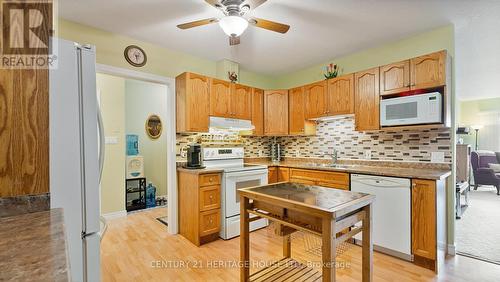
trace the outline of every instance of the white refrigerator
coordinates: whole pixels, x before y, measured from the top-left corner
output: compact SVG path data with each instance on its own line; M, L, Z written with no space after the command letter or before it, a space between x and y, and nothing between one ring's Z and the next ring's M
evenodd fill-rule
M49 100L50 146L50 182L51 208L63 208L72 281L100 281L100 190L99 185L103 158L102 143L103 136L97 100L96 90L95 48L91 46L80 45L73 42L57 39L53 39L52 43L57 55L57 67L49 71L49 78L50 96Z

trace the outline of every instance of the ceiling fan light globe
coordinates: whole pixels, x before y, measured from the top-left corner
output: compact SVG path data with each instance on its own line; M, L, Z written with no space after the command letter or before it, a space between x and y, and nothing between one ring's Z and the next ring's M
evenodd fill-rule
M226 16L219 20L219 25L228 36L237 37L241 35L248 27L248 21L245 19L239 16Z

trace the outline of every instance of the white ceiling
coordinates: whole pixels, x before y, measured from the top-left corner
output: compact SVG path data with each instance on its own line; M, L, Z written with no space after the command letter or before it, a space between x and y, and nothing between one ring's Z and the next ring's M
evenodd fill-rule
M263 74L276 75L288 73L344 55L451 23L456 25L457 57L457 89L468 96L475 95L477 87L482 88L481 95L491 96L490 89L499 77L500 42L499 29L500 0L306 0L269 0L250 15L291 25L290 31L284 35L252 27L243 34L241 46L230 47L226 36L216 24L185 30L176 29L177 24L200 19L222 16L220 12L201 0L59 0L59 13L61 17L77 22L149 42L211 60L229 59L240 63L242 68ZM480 82L486 78L481 74L487 70L496 71L496 77L487 83ZM466 85L458 80L467 76L477 80Z

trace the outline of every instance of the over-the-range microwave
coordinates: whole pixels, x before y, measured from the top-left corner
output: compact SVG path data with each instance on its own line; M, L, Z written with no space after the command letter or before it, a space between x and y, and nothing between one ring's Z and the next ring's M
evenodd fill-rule
M437 92L432 92L434 93L421 94L409 96L385 99L380 102L380 120L381 126L417 125L422 124L442 123L443 118L442 115L443 106L441 93Z

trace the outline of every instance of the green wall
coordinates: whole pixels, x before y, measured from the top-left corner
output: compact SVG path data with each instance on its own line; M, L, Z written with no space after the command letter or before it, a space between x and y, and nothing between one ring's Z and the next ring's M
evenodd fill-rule
M497 113L500 112L500 97L498 98L485 99L477 100L468 100L459 102L460 108L459 106L458 124L461 126L465 126L469 127L473 125L482 125L484 126L491 123L490 116L484 114L495 112ZM475 144L475 135L473 132L469 135L464 135L458 136L464 139L464 143L471 144L474 148ZM478 149L482 149L481 147Z
M131 38L62 19L58 19L56 35L58 37L77 42L95 45L97 49L97 63L139 71L173 78L186 71L193 72L213 77L216 77L216 62L204 59L184 53L175 51L156 45ZM240 82L247 85L267 89L274 87L274 81L272 77L260 75L240 68ZM148 62L144 67L136 68L128 64L124 58L123 51L129 45L137 45L144 49L147 54Z
M419 34L397 41L389 43L345 56L332 59L324 63L312 66L299 71L279 76L276 79L275 84L277 88L290 88L306 84L324 79L325 68L327 64L332 62L338 64L342 72L346 74L355 72L422 55L446 49L454 57L454 27L450 25Z

